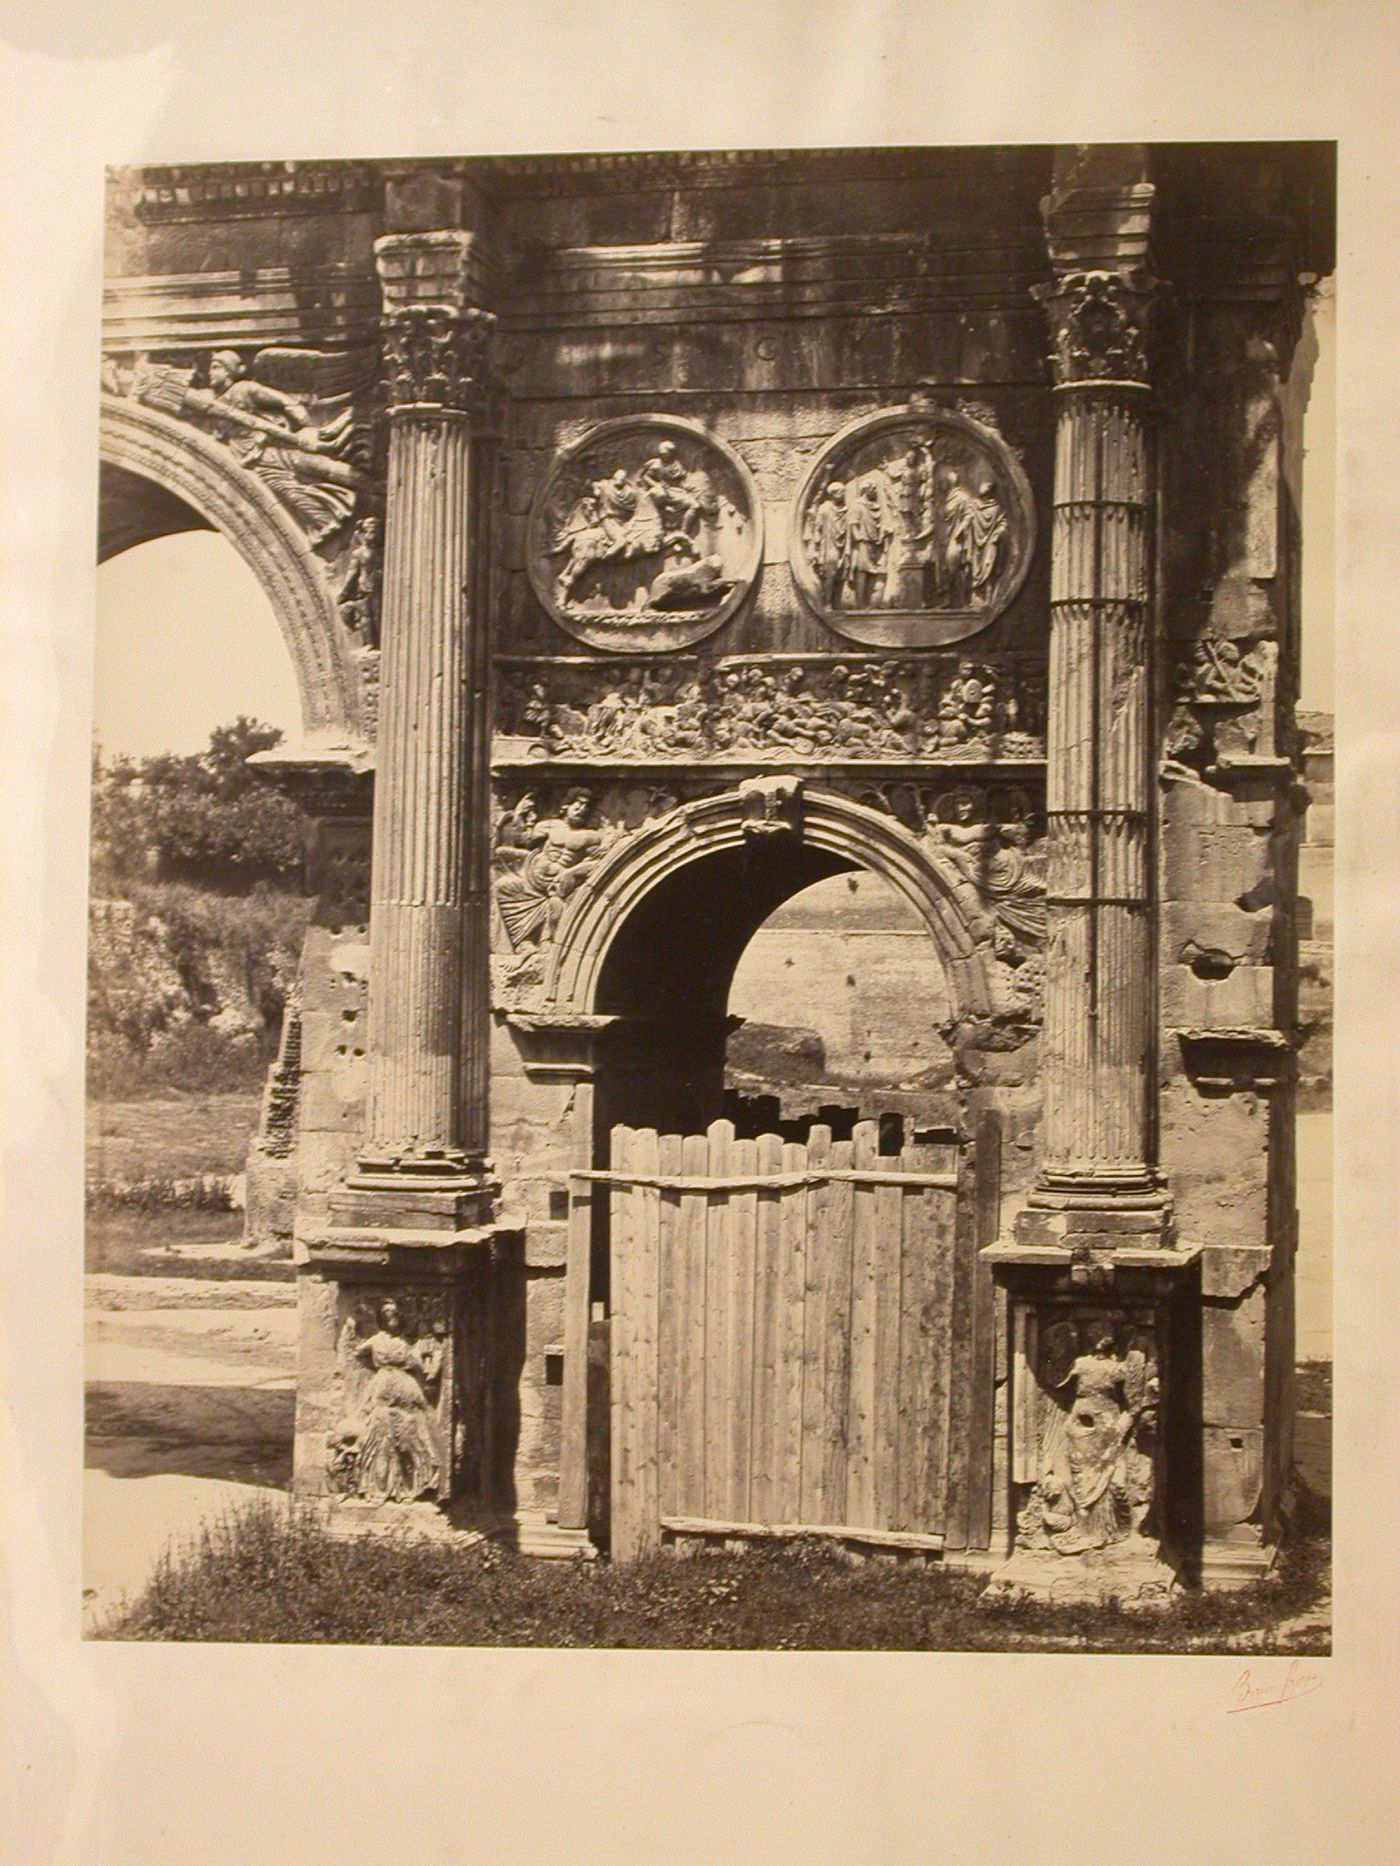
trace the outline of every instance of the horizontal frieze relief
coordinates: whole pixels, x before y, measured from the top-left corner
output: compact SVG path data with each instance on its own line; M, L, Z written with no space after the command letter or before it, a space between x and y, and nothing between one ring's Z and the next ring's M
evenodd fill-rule
M570 759L626 764L664 762L924 762L981 763L1037 761L1045 757L1045 665L1043 659L941 655L925 658L764 655L701 665L693 657L627 668L563 658L499 664L495 757L501 763Z

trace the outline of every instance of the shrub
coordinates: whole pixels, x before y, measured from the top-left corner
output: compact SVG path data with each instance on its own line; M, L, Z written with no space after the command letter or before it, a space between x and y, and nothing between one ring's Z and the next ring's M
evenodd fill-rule
M92 783L92 861L95 886L115 889L154 871L167 877L191 879L226 891L241 891L260 881L293 885L302 874L305 827L293 803L261 781L245 762L251 754L277 746L281 731L242 716L231 725L215 729L206 752L193 756L162 755L137 761L122 757L105 764L99 750L94 752Z

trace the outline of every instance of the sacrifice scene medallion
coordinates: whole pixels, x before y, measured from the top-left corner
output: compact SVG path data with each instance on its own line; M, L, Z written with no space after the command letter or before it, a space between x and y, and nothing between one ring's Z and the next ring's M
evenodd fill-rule
M1029 483L1016 457L990 425L962 411L906 408L861 419L838 434L820 455L798 496L791 548L793 574L806 600L834 630L851 639L877 646L923 647L956 641L987 627L1011 602L1023 583L1035 542L1034 509Z
M539 601L564 629L593 646L614 651L664 652L686 646L714 632L738 609L754 583L761 561L762 513L752 478L740 458L694 423L675 417L644 416L605 421L556 458L534 501L529 522L526 561Z

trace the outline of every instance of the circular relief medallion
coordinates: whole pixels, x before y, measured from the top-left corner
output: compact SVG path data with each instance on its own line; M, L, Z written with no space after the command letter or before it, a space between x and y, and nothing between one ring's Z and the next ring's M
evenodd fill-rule
M530 578L541 603L562 627L593 646L615 651L663 652L687 646L718 629L738 608L753 585L761 560L761 509L753 480L741 460L697 425L675 417L645 416L606 421L558 456L535 497L528 524L527 559Z
M989 625L1021 588L1033 550L1035 525L1031 488L1016 457L991 426L961 411L906 408L862 419L839 433L820 455L799 494L790 538L794 576L807 601L835 631L864 644L909 647L933 646L962 639Z

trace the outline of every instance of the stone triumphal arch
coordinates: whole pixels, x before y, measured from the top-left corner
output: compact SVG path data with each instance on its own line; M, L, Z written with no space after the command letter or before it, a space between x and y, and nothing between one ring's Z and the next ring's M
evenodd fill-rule
M112 176L101 430L104 551L201 524L227 534L271 598L301 685L304 735L258 762L306 811L314 914L249 1170L249 1224L295 1256L300 1308L296 1484L354 1520L442 1510L544 1553L636 1555L666 1543L816 1530L858 1544L998 1566L1027 1586L1162 1590L1177 1576L1226 1584L1267 1567L1285 1518L1291 1456L1298 591L1304 284L1331 269L1331 158L1321 146L657 154L150 169ZM947 1063L935 1085L893 1084L858 1107L758 1114L725 1091L730 988L741 953L773 909L831 875L874 873L912 908L947 990L903 1012L934 1025Z

